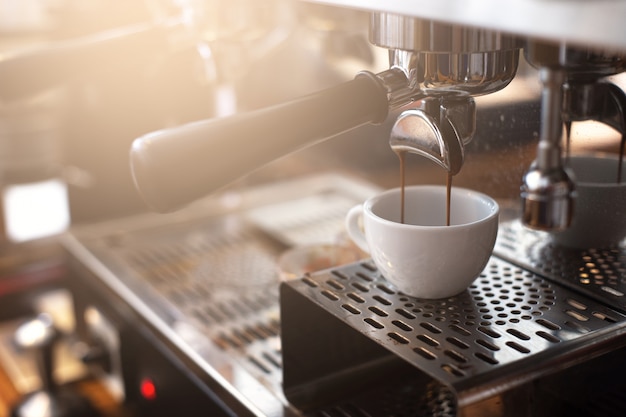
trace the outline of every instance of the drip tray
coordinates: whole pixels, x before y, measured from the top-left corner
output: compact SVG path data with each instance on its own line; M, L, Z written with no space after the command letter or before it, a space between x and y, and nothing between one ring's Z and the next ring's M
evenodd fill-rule
M552 375L620 349L625 343L626 315L585 296L493 256L484 271L465 292L453 297L439 300L423 300L406 296L387 283L371 263L358 263L314 274L281 286L281 309L284 391L288 400L303 410L319 408L363 391L365 385L384 386L384 381L397 381L400 377L420 381L419 390L414 383L408 385L423 395L413 397L416 405L434 397L443 409L434 415L455 415L455 410L468 409L498 396L513 392L520 395L533 380ZM378 415L366 409L349 415Z
M547 278L609 305L621 311L626 313L626 241L614 247L599 249L592 248L586 249L569 249L554 244L547 232L536 231L523 227L519 219L500 224L498 238L494 252L499 256L526 269L533 271Z

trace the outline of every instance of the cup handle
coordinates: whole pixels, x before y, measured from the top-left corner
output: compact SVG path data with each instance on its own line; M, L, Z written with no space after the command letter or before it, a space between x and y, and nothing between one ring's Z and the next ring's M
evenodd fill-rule
M362 250L367 253L369 253L369 249L361 224L361 220L363 216L363 207L361 204L351 208L347 214L345 224L348 235L355 244Z

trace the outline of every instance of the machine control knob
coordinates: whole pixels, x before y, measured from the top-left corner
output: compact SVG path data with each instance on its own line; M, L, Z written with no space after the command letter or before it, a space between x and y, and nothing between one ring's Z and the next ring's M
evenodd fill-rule
M42 384L40 389L27 395L12 409L11 417L99 417L100 413L95 409L87 399L81 396L74 390L64 386L59 386L54 379L54 349L56 342L60 338L60 334L49 315L42 314L28 321L21 325L15 333L14 338L15 345L21 350L34 353L39 374Z

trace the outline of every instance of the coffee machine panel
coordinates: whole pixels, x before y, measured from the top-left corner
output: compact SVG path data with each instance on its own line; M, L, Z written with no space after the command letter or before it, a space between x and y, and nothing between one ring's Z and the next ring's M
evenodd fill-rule
M92 372L117 386L120 400L140 415L196 415L200 409L211 415L288 416L480 416L622 415L626 409L622 394L626 319L626 250L622 236L609 243L573 247L557 237L573 227L583 204L583 188L570 166L577 153L610 153L620 162L624 146L624 94L621 86L626 54L626 37L620 17L626 15L626 2L518 1L378 1L323 0L293 3L297 18L325 28L325 50L354 54L355 37L367 37L367 50L385 56L383 65L371 61L342 81L286 102L157 130L138 137L129 149L133 182L146 205L156 211L73 228L62 240L70 262L78 335L103 355L91 364ZM444 181L481 190L497 198L502 210L496 247L487 267L465 292L445 299L427 300L407 296L388 283L365 254L354 249L344 236L343 220L348 210L378 191L400 184L397 153L408 153L406 181L420 183ZM616 230L624 213L616 190L603 205L597 219ZM348 258L315 265L314 255L319 248L352 249ZM286 275L286 258L303 250L308 269ZM609 127L609 141L599 140L587 126Z

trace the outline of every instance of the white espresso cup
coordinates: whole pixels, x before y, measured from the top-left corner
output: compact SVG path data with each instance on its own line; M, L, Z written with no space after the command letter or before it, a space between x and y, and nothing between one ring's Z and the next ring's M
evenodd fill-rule
M619 159L618 155L600 154L593 155L576 155L569 158L568 167L573 173L577 195L574 205L573 219L569 228L561 232L556 232L552 234L553 239L557 245L576 249L593 248L605 248L618 245L626 236L626 161L624 164L621 181L617 182Z
M492 253L498 230L499 207L496 201L484 194L464 188L453 187L451 191L450 226L446 225L446 186L418 185L405 188L405 221L401 224L401 190L397 188L383 192L352 208L347 214L346 223L347 232L356 245L369 254L382 275L400 291L411 296L428 299L444 298L458 294L467 288L484 269Z

